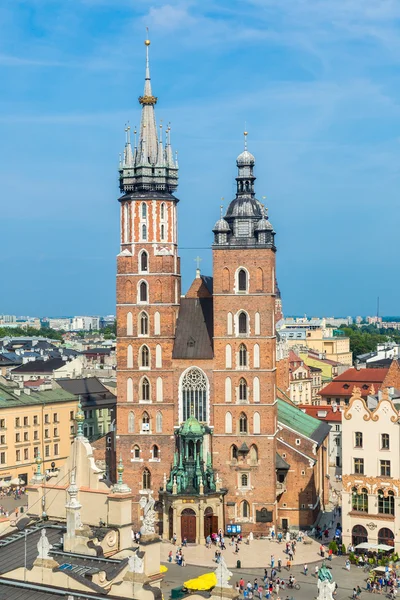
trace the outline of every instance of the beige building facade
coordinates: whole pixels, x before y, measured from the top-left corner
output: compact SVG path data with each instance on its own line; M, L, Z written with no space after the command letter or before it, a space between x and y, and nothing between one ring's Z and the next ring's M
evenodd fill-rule
M50 478L65 461L70 453L71 442L75 432L74 417L78 402L75 396L61 389L36 392L0 385L0 479L7 482L19 478L27 484L35 473L36 465L35 460L38 454L42 457L44 472L48 471Z
M306 333L306 344L308 348L324 355L327 359L336 361L342 364L351 366L353 361L352 353L350 350L350 338L343 336L334 335L334 330L329 328L325 329L308 330Z
M380 398L373 408L369 408L366 401L362 398L360 388L355 387L348 406L345 410L342 424L343 464L342 516L343 522L343 541L347 547L350 543L355 546L364 542L394 546L396 551L400 551L400 433L399 423L400 419L398 409L389 397L387 390L383 391Z

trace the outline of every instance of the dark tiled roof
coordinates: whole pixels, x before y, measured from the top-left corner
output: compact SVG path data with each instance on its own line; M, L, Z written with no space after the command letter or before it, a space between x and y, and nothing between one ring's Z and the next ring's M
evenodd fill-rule
M211 295L212 295L213 291L213 278L210 276L203 276L202 274L201 278L206 286Z
M212 338L213 332L213 305L212 298L182 298L177 322L175 342L173 352L173 359L213 359L213 354Z
M276 469L287 470L289 470L290 466L281 456L277 451L276 456Z
M66 363L65 361L59 358L56 358L45 361L43 360L38 360L29 362L21 365L13 369L13 373L41 373L39 372L47 373L51 373L55 370L63 367Z
M70 393L80 397L82 404L82 408L89 408L94 406L107 407L114 405L116 402L116 396L111 392L95 377L90 378L72 379L66 378L55 380L62 389Z

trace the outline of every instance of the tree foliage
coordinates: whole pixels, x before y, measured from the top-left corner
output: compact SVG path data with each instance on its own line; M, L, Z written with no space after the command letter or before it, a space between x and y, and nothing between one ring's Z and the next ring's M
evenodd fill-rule
M384 343L388 341L395 341L396 343L400 343L400 331L393 329L386 329L384 333L374 325L362 325L360 328L356 325L351 325L347 326L341 326L341 328L350 339L350 349L353 353L354 357L358 355L374 351L376 350L378 344Z
M0 338L7 337L42 337L62 341L62 332L58 331L45 327L38 329L31 327L24 328L20 327L13 328L5 327L0 327Z

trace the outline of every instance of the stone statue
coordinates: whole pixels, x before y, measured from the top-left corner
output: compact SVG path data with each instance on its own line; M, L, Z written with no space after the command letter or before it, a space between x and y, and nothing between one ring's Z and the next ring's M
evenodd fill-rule
M138 556L138 552L136 551L135 555L130 556L128 560L129 571L133 573L138 573L140 574L144 572L144 560Z
M41 537L39 539L37 546L38 554L38 558L41 559L48 559L50 558L49 553L52 547L46 535L46 529L42 529L41 533Z
M317 600L333 600L333 594L335 590L335 583L331 580L333 579L332 574L328 568L326 567L324 561L318 573L318 590L319 594Z
M216 587L225 588L230 588L233 586L229 585L229 580L232 576L232 572L229 571L225 562L224 558L221 556L220 562L217 567L215 574L217 578L217 582Z
M143 523L140 529L140 533L143 535L155 534L155 529L156 513L154 509L155 501L153 497L149 494L148 499L144 496L141 497L139 504L143 511Z

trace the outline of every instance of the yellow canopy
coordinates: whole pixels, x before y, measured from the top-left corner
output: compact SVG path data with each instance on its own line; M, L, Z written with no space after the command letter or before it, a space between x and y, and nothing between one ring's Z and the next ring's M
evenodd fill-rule
M184 582L183 586L188 589L198 591L204 591L209 590L215 586L217 582L217 578L214 572L210 572L212 573L207 573L200 576L196 578Z
M160 565L160 573L164 573L168 571L168 568L164 565Z

